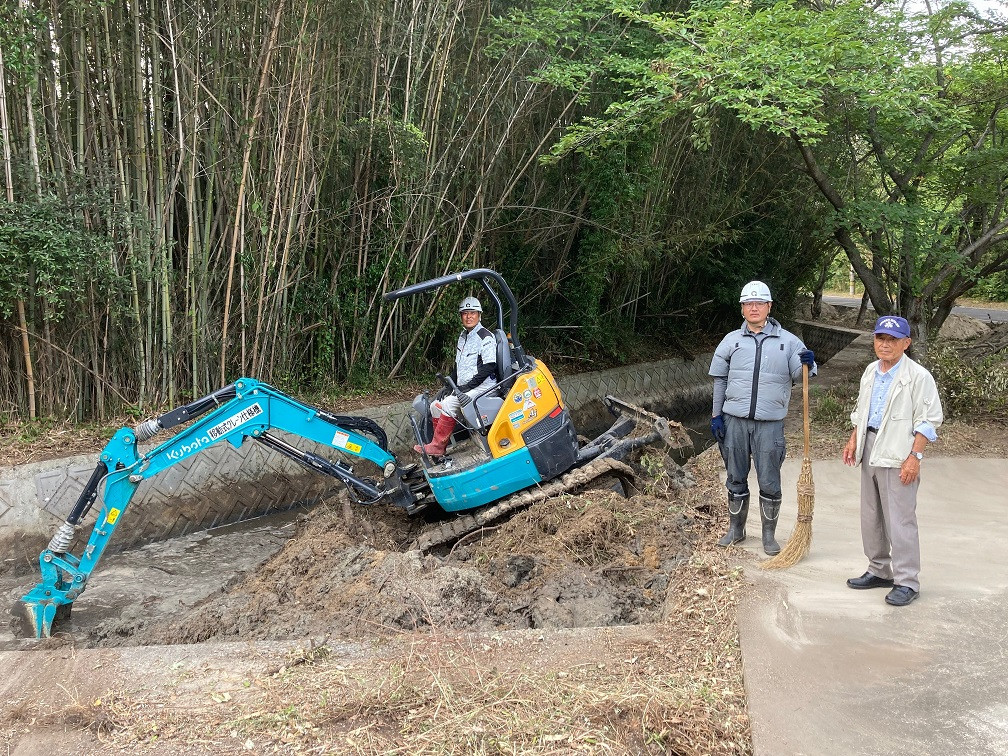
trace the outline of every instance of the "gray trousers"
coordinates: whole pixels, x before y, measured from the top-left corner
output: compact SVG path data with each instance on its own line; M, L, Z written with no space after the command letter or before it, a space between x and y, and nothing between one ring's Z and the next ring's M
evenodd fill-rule
M461 418L461 403L457 397L452 394L449 394L442 399L432 402L430 406L431 416L435 420L443 414L456 419Z
M906 486L900 481L900 468L873 467L868 464L876 435L870 431L866 436L862 456L861 489L861 529L864 552L869 561L868 572L885 579L893 578L895 584L919 591L920 550L916 508L916 499L920 478Z
M755 465L761 498L780 502L782 495L780 471L786 454L786 445L782 421L757 421L725 414L725 440L719 447L727 472L726 488L733 497L741 497L749 494L748 479L751 463Z

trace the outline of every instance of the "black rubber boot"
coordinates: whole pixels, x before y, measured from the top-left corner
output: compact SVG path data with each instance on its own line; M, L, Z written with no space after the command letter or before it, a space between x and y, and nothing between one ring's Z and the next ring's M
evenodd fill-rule
M749 495L737 496L729 493L728 502L728 509L730 520L729 528L725 535L718 541L717 546L726 547L742 541L746 538L745 527L748 515L749 505Z
M760 506L762 525L762 535L763 547L766 554L772 556L780 553L780 547L775 538L775 532L781 504L781 499L774 500L760 496Z

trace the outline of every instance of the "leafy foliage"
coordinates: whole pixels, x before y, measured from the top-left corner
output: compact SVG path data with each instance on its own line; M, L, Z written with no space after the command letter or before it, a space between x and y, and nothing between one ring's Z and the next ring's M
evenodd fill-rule
M608 360L627 359L627 345L638 333L659 344L669 335L700 343L704 339L695 332L699 320L715 327L738 320L737 293L743 282L759 275L781 284L783 312L793 291L806 280L818 254L808 235L812 227L801 217L815 206L796 194L795 163L784 156L778 136L757 134L717 108L703 106L703 119L691 111L669 112L648 121L646 85L654 59L664 48L664 39L646 24L637 23L610 2L567 3L541 0L498 19L493 50L514 49L539 65L530 79L571 93L580 119L564 129L543 162L558 174L575 178L570 187L582 201L584 224L548 284L555 303L537 310L549 328L562 324L568 335L565 354L601 356ZM508 256L524 258L530 251L508 249ZM659 3L653 9L674 8L676 3ZM509 260L501 255L501 268L510 269ZM620 118L631 111L641 118ZM527 263L513 266L528 271Z
M108 237L90 230L77 210L50 196L36 202L0 203L0 312L9 317L17 300L37 297L48 317L58 322L68 309L85 301L88 286L94 286L111 293L114 278L109 263L112 241Z
M981 298L991 301L1008 302L1008 272L1002 271L991 276L979 280L973 294Z
M929 354L929 367L936 381L941 397L944 411L949 418L986 416L1008 422L1008 360L1003 352L979 357L965 356L950 343L936 344Z
M758 132L777 135L794 142L817 190L833 211L819 216L823 226L843 248L880 312L898 310L926 329L938 327L956 298L969 291L979 278L1008 268L1007 163L1006 156L1008 77L1004 64L1008 50L997 21L981 18L964 3L950 3L933 12L907 13L895 1L869 5L852 1L823 5L783 0L742 4L728 0L699 0L681 12L643 12L629 7L619 11L625 19L647 26L663 38L642 80L625 98L610 105L604 116L585 119L561 137L555 148L559 155L676 117L690 116L694 145L704 146L716 115L725 110Z

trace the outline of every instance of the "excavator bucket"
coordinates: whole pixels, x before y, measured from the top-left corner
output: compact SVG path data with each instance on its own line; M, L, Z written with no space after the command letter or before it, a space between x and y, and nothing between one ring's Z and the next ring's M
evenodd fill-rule
M674 449L693 448L693 443L688 433L682 425L612 395L606 395L602 401L614 415L628 415L643 423L651 428L655 437L653 440L661 440Z
M72 604L57 604L50 600L31 600L31 594L28 594L12 608L11 612L15 620L15 633L18 637L35 638L51 637L53 624L68 619L70 615Z

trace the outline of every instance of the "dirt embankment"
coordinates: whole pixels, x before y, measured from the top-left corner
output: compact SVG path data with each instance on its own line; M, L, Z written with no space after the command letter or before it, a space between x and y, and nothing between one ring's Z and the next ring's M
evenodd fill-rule
M363 638L432 628L479 631L612 626L660 621L668 586L679 566L688 559L699 536L694 529L695 514L681 495L697 485L693 477L663 452L650 451L637 462L639 488L628 497L608 488L620 482L602 479L593 490L543 501L503 522L473 534L440 554L425 554L408 548L422 524L391 508L353 509L336 498L301 518L297 534L260 566L189 609L170 616L141 617L128 613L103 622L91 632L97 645L188 643L242 639L281 639L294 637Z

